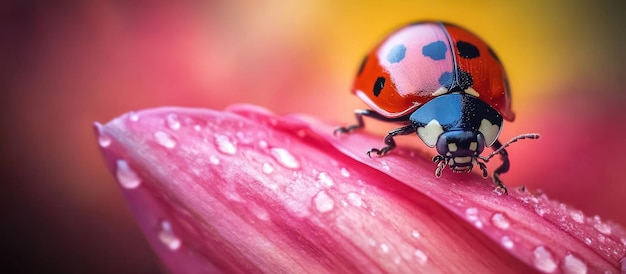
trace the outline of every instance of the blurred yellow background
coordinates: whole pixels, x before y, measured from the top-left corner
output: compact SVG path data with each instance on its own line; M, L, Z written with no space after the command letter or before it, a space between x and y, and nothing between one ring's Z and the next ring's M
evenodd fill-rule
M72 272L154 273L161 268L139 233L115 183L101 159L91 125L93 121L105 122L130 110L169 105L222 109L236 102L259 104L277 113L304 112L334 124L353 122L352 109L365 106L348 91L361 58L382 38L396 28L412 21L430 19L449 21L473 30L493 47L509 72L518 122L505 126L503 136L507 138L519 133L538 131L544 134L543 140L522 145L523 149L511 149L513 167L505 177L510 186L525 184L584 210L626 224L624 213L626 186L619 171L626 161L621 159L623 135L626 131L621 122L626 116L622 81L626 75L623 5L595 4L588 1L277 1L191 1L183 3L148 1L4 1L0 4L2 71L2 161L5 172L2 217L13 261L7 268ZM37 266L23 263L36 260Z

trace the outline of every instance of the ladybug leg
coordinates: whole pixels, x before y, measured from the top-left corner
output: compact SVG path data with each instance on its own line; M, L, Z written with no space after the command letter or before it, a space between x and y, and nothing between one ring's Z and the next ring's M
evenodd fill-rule
M365 126L363 116L365 116L376 119L381 121L390 122L398 122L407 121L407 117L389 118L384 116L372 110L356 109L354 112L357 123L346 127L339 127L334 130L334 134L337 135L343 133L349 133L357 129L363 128Z
M395 129L389 132L384 139L384 144L385 142L386 146L380 149L374 148L370 149L367 153L369 157L371 157L371 153L375 153L379 156L385 155L386 154L391 150L396 147L395 141L394 141L393 137L399 135L405 135L413 133L415 133L415 129L412 124L411 125L407 125L400 128Z
M497 140L492 146L494 151L498 150L498 154L500 154L502 160L502 164L494 171L493 176L493 180L496 187L496 191L504 194L508 194L508 190L502 182L499 175L508 171L510 167L510 162L508 156L508 152L503 148L501 143Z

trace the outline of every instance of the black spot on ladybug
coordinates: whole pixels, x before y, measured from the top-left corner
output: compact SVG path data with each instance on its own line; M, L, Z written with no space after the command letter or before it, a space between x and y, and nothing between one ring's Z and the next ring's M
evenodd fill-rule
M384 87L385 83L385 78L383 77L378 77L374 85L373 90L374 95L378 97L379 96L381 92Z
M497 61L500 63L501 63L500 59L499 58L496 53L495 53L491 47L489 47L488 50L489 54Z
M406 48L403 44L399 44L399 45L394 46L390 51L387 56L387 60L391 63L397 63L403 60L405 56Z
M445 42L444 42L440 40L431 43L427 45L422 48L422 54L425 56L430 58L434 60L441 60L445 59L445 54L447 50L447 46Z
M361 63L360 67L359 67L357 75L361 75L361 74L363 71L368 59L368 56L365 56Z
M480 54L478 48L472 44L467 42L462 41L458 41L456 44L459 54L462 58L469 59L475 58L480 56Z
M448 87L451 85L453 78L453 77L452 73L448 72L444 72L439 78L438 80L440 84L444 87Z

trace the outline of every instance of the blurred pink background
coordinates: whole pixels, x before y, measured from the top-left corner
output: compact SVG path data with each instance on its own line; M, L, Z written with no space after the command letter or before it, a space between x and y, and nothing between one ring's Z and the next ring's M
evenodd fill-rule
M192 4L135 1L3 1L0 5L2 118L1 151L3 175L2 218L5 255L0 270L111 273L155 273L163 270L136 226L114 180L104 166L91 125L93 121L104 122L131 110L170 105L220 109L237 102L255 103L278 113L302 112L339 125L352 122L352 109L365 106L348 92L354 74L364 54L394 28L415 20L438 19L463 25L480 35L497 51L509 72L518 120L504 127L503 139L525 132L542 132L542 140L516 143L509 151L512 156L512 171L502 177L509 186L524 184L532 190L541 189L549 196L583 210L588 216L598 215L626 226L626 177L623 172L626 161L625 89L622 82L626 77L626 37L623 7L583 4L567 1L490 4L453 3L436 5L428 1L389 1L383 4L372 1L234 1L196 1ZM405 137L400 144L421 146L416 138ZM382 133L390 128L368 129Z

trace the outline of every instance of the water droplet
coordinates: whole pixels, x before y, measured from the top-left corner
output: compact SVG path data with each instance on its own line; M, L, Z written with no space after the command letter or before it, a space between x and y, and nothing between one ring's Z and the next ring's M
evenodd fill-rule
M564 273L573 274L583 274L587 273L587 265L579 258L571 254L569 254L564 257L563 264L563 269Z
M475 228L476 227L480 229L483 228L483 223L481 221L478 220L474 221Z
M258 142L258 146L263 149L267 149L268 147L268 143L264 140L259 140Z
M544 214L548 211L544 208L540 206L542 205L537 205L534 207L536 214L538 214L540 216L544 216Z
M598 234L598 237L597 237L600 242L604 242L606 239L606 237L602 234Z
M334 185L334 182L330 176L325 172L320 172L317 177L318 182L323 186L326 187L330 187Z
M273 171L274 173L274 168L271 164L267 163L263 163L263 173L268 174L272 173Z
M202 127L199 125L194 125L194 127L193 127L195 131L201 131Z
M414 252L414 256L416 257L417 261L420 265L425 265L428 259L427 255L421 250L417 249Z
M380 243L380 248L383 253L388 253L389 251L389 246L386 244L382 243L381 245Z
M214 165L218 165L220 163L220 159L216 156L215 155L211 155L209 158L210 163Z
M139 116L136 112L132 111L128 113L128 119L133 122L137 122L139 120Z
M499 212L494 214L493 215L491 219L491 220L494 225L495 226L501 229L507 229L510 227L510 223L508 219L504 213L501 213Z
M223 153L232 155L236 153L237 149L236 145L232 142L228 136L219 134L215 134L215 142L219 151L223 152Z
M271 148L270 151L271 155L282 165L288 168L292 169L296 169L300 167L300 164L296 159L290 152L285 149L281 148Z
M390 169L390 167L387 161L383 160L384 161L381 161L382 168L387 171L391 170Z
M620 238L620 240L623 246L624 245L626 248L626 238Z
M414 230L411 232L411 236L415 238L420 238L420 233L416 230Z
M116 176L118 181L124 188L131 189L137 188L141 183L141 179L135 171L129 166L127 161L119 159L116 163L117 170L116 171Z
M400 257L396 257L394 260L394 264L398 265L401 264L401 258Z
M469 208L467 208L465 212L466 216L470 221L474 221L478 219L478 212L477 208L471 207Z
M503 246L508 249L512 249L514 246L514 242L507 236L503 236L500 241Z
M352 205L357 207L361 207L362 203L362 199L360 195L356 193L352 192L347 195L348 202Z
M610 226L606 223L602 222L598 222L600 223L596 223L593 225L594 227L597 231L606 235L610 235L612 231Z
M180 248L182 242L181 241L173 232L173 230L171 224L167 221L162 221L161 224L161 229L158 235L159 240L166 246L171 250L174 251Z
M98 142L101 147L104 148L108 147L112 143L112 139L107 134L103 133L103 125L99 123L95 123L95 126L98 132Z
M157 143L158 143L164 147L170 149L175 147L177 143L176 142L170 134L160 131L153 133Z
M178 130L181 126L181 124L176 114L172 113L173 114L168 114L166 117L166 123L170 129L174 130Z
M533 258L533 262L536 268L537 267L540 271L547 272L553 272L557 267L557 265L553 257L552 253L543 246L539 246L533 250L534 257Z
M569 213L570 217L576 222L581 224L584 223L584 215L582 211L578 210L570 210Z
M350 172L344 167L342 167L341 170L341 175L347 178L351 177L350 176Z
M586 237L584 240L585 244L590 245L592 244L592 240L590 238Z
M334 202L330 196L324 191L320 191L314 198L314 202L317 210L321 213L324 213L329 211L333 209L334 207Z

